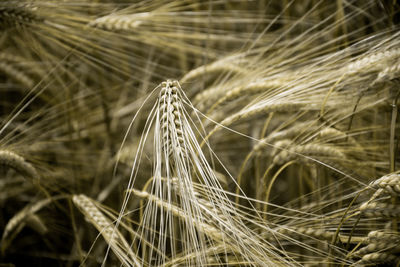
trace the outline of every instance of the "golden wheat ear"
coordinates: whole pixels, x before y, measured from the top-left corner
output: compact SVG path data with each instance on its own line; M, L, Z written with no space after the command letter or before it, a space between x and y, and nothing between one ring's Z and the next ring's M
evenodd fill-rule
M26 3L12 3L7 1L0 4L0 29L6 29L12 27L18 26L19 27L23 27L32 23L44 21L41 17L37 15L33 6Z
M160 91L158 98L148 118L142 139L148 141L147 135L150 128L154 126L153 150L154 158L152 178L146 188L148 192L139 192L132 187L134 178L129 182L128 195L133 192L137 195L147 199L139 227L137 231L140 236L133 241L151 243L151 246L142 246L142 264L149 265L164 265L170 261L166 258L186 257L187 266L202 266L213 263L223 264L225 257L233 257L241 261L246 262L251 266L273 266L280 265L291 266L291 258L281 256L284 252L278 248L272 246L260 239L252 229L248 227L230 199L204 154L197 139L199 135L203 136L200 132L201 126L197 126L189 115L186 107L194 109L178 82L173 80L167 80L159 85ZM217 247L222 244L226 247L225 253L217 253L210 255L210 247ZM195 183L202 185L202 197L195 191ZM155 253L155 249L168 252L166 256ZM131 173L137 173L137 164ZM120 214L125 214L124 206ZM196 255L195 259L188 255Z
M67 197L62 195L52 197L40 200L32 204L26 206L12 217L8 222L4 229L1 240L1 251L4 252L19 232L23 229L25 225L31 226L31 228L36 229L37 232L42 233L46 233L47 229L46 225L42 221L36 214L38 212L45 207L50 205L53 201L62 199Z
M28 75L14 67L13 66L3 62L0 62L0 71L1 71L13 79L18 82L22 85L29 89L33 87L34 83L34 82Z
M28 177L34 180L38 179L39 175L36 170L34 166L28 162L22 157L14 152L9 150L0 150L0 165L6 166L13 169L22 175L26 177Z
M142 266L126 240L119 230L115 228L113 222L105 216L97 206L95 201L85 195L81 194L82 195L74 195L72 198L74 204L82 213L89 222L96 228L106 241L107 243L118 258L123 266Z

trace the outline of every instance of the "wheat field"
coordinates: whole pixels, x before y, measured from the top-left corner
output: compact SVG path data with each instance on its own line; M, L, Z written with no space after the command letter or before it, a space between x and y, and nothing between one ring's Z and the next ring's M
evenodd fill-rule
M0 232L0 266L170 266L400 266L400 177L398 100L400 95L400 3L395 0L247 0L20 0L0 2Z

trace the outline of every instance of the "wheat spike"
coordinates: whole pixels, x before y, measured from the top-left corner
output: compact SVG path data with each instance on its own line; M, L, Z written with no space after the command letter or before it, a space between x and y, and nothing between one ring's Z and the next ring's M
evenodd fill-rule
M82 194L78 195L74 195L72 198L73 202L81 211L85 216L91 223L100 233L104 238L115 254L119 259L124 266L142 266L136 256L132 251L128 243L118 229L115 228L113 223L98 209L93 200Z
M1 246L3 251L5 250L8 245L8 243L11 241L7 240L12 232L19 226L23 224L29 217L29 216L33 215L44 207L50 204L52 201L63 198L64 197L55 197L51 198L47 198L39 201L33 204L29 205L25 207L11 218L8 222L4 229L1 241Z
M21 25L25 25L29 24L33 22L38 22L43 20L35 13L35 9L31 5L25 4L21 4L9 3L5 2L5 3L0 4L0 27L4 28L8 26Z
M176 206L171 203L166 202L146 192L133 189L132 191L136 196L148 199L150 201L154 202L158 206L164 208L168 211L172 212L173 215L180 218L184 221L187 220L187 215L185 211ZM211 225L206 224L205 222L199 221L193 218L189 218L199 230L209 236L214 240L218 242L223 242L227 237L222 232L215 228Z
M243 248L239 247L237 243L236 238L228 229L224 230L219 229L217 226L213 226L214 223L211 218L219 216L222 218L226 215L204 199L200 199L199 202L203 205L203 209L208 212L204 214L205 218L209 217L206 221L202 221L198 219L193 218L189 218L193 223L197 229L205 234L217 243L212 245L216 247L223 245L225 249L230 251L232 253L239 253L236 257L240 257L240 250L243 252ZM158 198L153 195L143 191L132 189L132 191L136 196L148 199L148 201L154 202L159 208L164 209L171 212L175 216L179 218L183 221L188 221L188 214L183 210L177 206L171 203L169 203ZM235 234L241 234L241 242L255 242L255 240L244 234L239 232ZM260 252L250 247L248 247L246 252L252 254L256 255ZM212 254L208 257L216 257L215 250L213 256ZM229 217L224 219L229 220ZM247 259L244 256L243 260ZM190 256L189 254L184 257ZM205 251L201 253L205 253Z
M312 136L318 137L318 138L325 142L332 142L338 140L342 140L346 139L352 144L353 144L359 148L361 148L360 144L352 137L347 135L346 133L331 127L325 127L321 129L321 126L313 125L313 122L299 122L292 127L287 129L271 133L266 137L259 141L253 148L253 152L259 152L269 144L273 143L279 140L286 139L290 140L299 137L306 136L316 131L317 133Z
M218 98L225 89L224 87L220 86L214 86L216 87L211 87L200 92L194 97L193 102L199 110L203 110L207 107L209 103Z
M27 75L21 71L6 63L2 62L0 62L0 70L18 82L22 85L30 89L31 88L33 87L34 83L34 81Z
M192 122L182 104L191 105L177 81L167 81L160 84L160 93L146 124L145 133L152 126L150 122L154 122L154 154L155 160L153 178L151 182L150 193L141 192L142 196L155 197L154 201L147 201L138 232L143 237L140 239L156 242L152 245L161 250L171 246L171 258L177 255L179 244L182 248L181 255L191 254L195 251L202 252L194 259L188 259L187 265L203 266L209 262L210 255L206 253L209 243L216 243L217 238L229 248L225 256L232 254L243 259L253 266L263 265L274 266L278 263L274 260L279 257L283 265L291 265L290 259L282 259L279 255L280 250L272 246L266 246L241 219L233 216L234 208L233 204L224 191L215 173L209 164L200 147L192 128ZM145 250L144 254L148 253L145 257L147 262L162 265L168 260L153 254L151 248ZM197 195L195 189L195 179L199 180L206 190L203 194L209 203L205 206L202 201ZM178 240L174 231L176 222L172 217L179 217L178 226L183 236ZM127 192L135 192L133 187L129 187ZM157 222L153 217L160 213ZM147 138L145 134L142 138ZM135 169L131 172L135 173Z
M388 66L379 73L378 76L374 82L374 83L378 83L387 80L391 80L399 76L400 70L400 63L397 62L392 65Z
M229 91L221 98L209 109L208 113L210 113L218 107L225 104L230 101L232 101L240 97L245 96L253 95L266 92L269 90L275 89L285 85L288 81L283 78L269 78L268 80L256 81L245 85L239 86ZM290 77L291 74L286 74Z
M25 176L35 179L39 178L39 176L35 168L22 157L15 153L11 151L7 150L0 150L0 165L8 166L8 167L12 168L16 171Z
M183 157L187 152L185 146L185 142L183 134L182 121L183 108L180 98L178 94L178 88L179 84L175 81L167 81L162 83L162 87L160 93L159 99L161 116L160 120L161 126L160 133L164 142L163 146L163 150L169 155L176 152L176 157Z
M400 48L392 48L390 49L386 49L386 50L373 53L355 61L350 63L346 68L346 70L349 76L349 74L353 74L365 70L369 71L378 69L378 70L382 68L381 66L383 65L385 69L388 62L392 61L400 57Z
M380 252L387 251L385 252L395 253L400 251L399 244L400 243L388 243L380 241L379 243L377 242L371 243L367 245L368 246L362 248L357 251L356 255L365 255L369 254L373 252Z
M150 12L143 12L141 13L131 14L125 15L121 15L113 14L98 18L90 22L88 26L99 28L110 31L116 31L125 30L123 31L133 30L137 29L140 25L146 21L150 21L154 14Z
M366 202L360 206L360 210L362 214L368 217L373 217L392 218L396 218L400 217L400 207L396 205L386 203L372 202Z
M355 146L361 150L359 151L363 151L362 147L357 140L353 137L347 134L347 133L332 127L325 127L318 132L318 137L323 140L327 142L331 142L339 140L342 141L346 140L349 143Z
M292 127L281 131L273 132L266 137L258 141L252 150L252 153L261 152L261 150L273 143L283 139L290 140L300 138L304 135L305 137L316 131L315 137L320 139L325 142L333 142L333 141L346 139L352 144L358 147L361 147L356 140L352 137L341 131L331 127L326 127L321 129L320 130L321 126L313 125L313 122L299 122Z
M379 188L383 189L390 194L394 196L400 195L400 176L398 173L390 174L389 174L382 177L370 183L371 188L379 189Z
M41 77L44 77L46 74L45 70L35 61L29 60L23 57L13 54L4 52L0 52L0 62L9 67L2 66L0 69L7 74L27 87L30 88L34 85L34 81L27 75L23 72L13 66L8 65L9 62L19 67L24 67L24 69L28 69L33 72L37 74Z
M323 240L331 242L335 236L336 234L335 232L331 231L327 231L323 229L317 229L310 227L295 227L291 226L293 227L284 227L277 229L277 232L288 236L302 236L311 237L319 240ZM352 243L361 243L363 244L367 243L368 238L360 237L352 237L350 241ZM342 243L346 243L349 241L349 237L341 234L338 237Z
M314 157L318 156L329 157L335 159L345 159L346 155L341 151L337 148L329 145L321 144L316 144L310 143L312 144L298 145L294 145L287 149L281 151L274 157L273 162L276 165L281 165L287 162L297 158L302 159L302 156L307 156Z
M181 78L180 83L185 83L195 79L203 76L204 75L208 75L218 73L228 73L234 75L241 75L245 73L246 73L244 69L235 65L237 63L231 63L232 59L230 58L224 58L224 59L202 66L199 67L192 70L187 73Z
M371 264L388 263L394 263L392 264L398 263L400 259L398 256L388 253L374 252L376 253L371 253L363 256L361 260L355 263L355 266L362 266L366 264Z
M374 230L376 231L370 231L368 234L368 238L370 242L383 242L388 243L399 242L400 240L400 236L397 232L393 232Z
M217 245L215 246L211 246L205 251L198 251L188 254L184 255L180 255L171 260L167 262L162 266L165 267L179 266L183 265L192 258L195 258L200 256L205 253L205 254L210 255L208 261L212 264L218 265L218 261L214 260L215 255L222 254L226 252L226 247L223 245Z
M211 136L220 130L223 126L227 127L240 120L250 119L256 116L265 115L272 112L278 112L282 111L287 112L298 110L308 105L304 104L304 103L282 102L283 103L263 104L258 106L246 108L241 111L230 116L225 119L219 124L214 127L209 133L206 138L206 140Z
M22 62L26 60L22 57L11 54L10 53L0 52L0 61L4 61L17 62Z
M273 132L258 142L256 144L253 148L254 152L260 152L265 146L269 146L266 144L270 144L284 139L291 140L300 134L306 131L310 131L314 129L311 124L310 122L299 122L293 127L283 130L277 132Z
M366 240L368 245L360 249L353 256L361 256L376 252L395 253L400 252L400 236L397 232L381 231L370 231L368 235Z

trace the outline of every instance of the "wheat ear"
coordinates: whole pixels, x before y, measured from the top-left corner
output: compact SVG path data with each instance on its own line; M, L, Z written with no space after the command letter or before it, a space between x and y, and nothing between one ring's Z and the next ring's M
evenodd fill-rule
M169 211L175 216L183 220L183 221L187 220L187 215L184 210L176 206L171 203L166 202L156 197L155 196L144 191L140 191L132 188L132 191L136 196L147 199L152 202L156 203L156 205ZM222 241L227 238L222 232L212 226L201 221L197 220L193 218L189 218L198 229L210 237L215 241L220 243L225 241Z
M283 111L288 112L298 110L306 106L306 104L302 103L286 102L288 103L282 102L284 103L264 104L259 106L247 108L226 118L219 124L214 127L209 133L203 142L204 143L207 139L220 130L223 126L227 127L240 120L249 119L256 116L264 115L268 114L272 112L278 112Z
M99 28L110 31L116 31L125 30L123 31L133 30L137 29L141 24L147 20L151 19L155 15L150 12L143 12L141 13L132 14L124 15L119 15L113 14L101 17L94 20L89 23L89 26Z
M400 234L396 232L382 231L376 230L374 231L370 231L368 234L368 238L369 242L383 242L387 243L400 242Z
M330 145L320 144L316 144L310 143L312 144L300 145L294 145L287 149L280 151L273 159L273 164L277 165L281 165L285 163L294 159L298 158L302 159L302 156L312 156L310 157L318 156L329 157L335 159L346 159L346 155L336 147Z
M253 230L245 224L242 218L234 216L237 212L228 196L224 190L202 151L193 129L193 123L184 107L184 103L191 106L189 99L185 95L178 82L168 80L160 85L160 94L148 118L144 132L148 133L150 127L155 123L154 138L154 155L155 159L153 176L159 179L152 179L150 194L160 200L147 201L141 222L138 231L142 233L142 239L152 240L159 249L164 249L168 245L171 249L172 256L176 256L178 251L173 244L177 239L174 227L178 221L180 231L184 235L178 240L182 247L182 254L188 254L194 251L207 251L210 243L216 243L215 238L222 238L221 242L225 243L227 251L223 256L214 258L220 260L231 255L242 258L252 266L276 266L278 257L281 265L291 265L291 258L285 258L281 256L282 250L273 246L266 246L264 242L255 235ZM205 207L196 195L194 185L195 179L199 180L207 191L203 193L210 205L206 206L215 208L218 212ZM187 260L187 265L193 264L203 266L208 263L209 254L201 253L198 258ZM148 262L157 262L161 265L165 263L165 259L152 254L151 249ZM170 182L175 177L178 186L172 186ZM169 182L165 184L159 180L163 176ZM174 220L178 213L183 214L180 220ZM155 214L160 214L158 221L154 220ZM210 225L214 226L208 230L199 228L205 228ZM134 186L129 186L128 191L132 192ZM147 138L146 133L141 138ZM136 172L135 168L132 172Z
M321 126L313 125L313 122L299 122L294 126L290 128L272 133L258 142L253 148L251 153L256 153L261 152L264 148L269 146L269 144L273 143L279 140L286 139L293 139L299 137L303 134L313 133L314 131L318 131L314 136L326 142L331 142L335 140L339 140L346 139L352 144L358 147L361 147L359 143L352 137L348 135L344 132L331 127L326 127L321 129L320 130Z
M85 216L88 220L100 233L104 238L115 254L124 266L142 266L136 256L132 251L128 243L118 229L115 228L113 223L99 210L95 204L95 201L86 196L82 194L80 195L74 195L72 198L73 202L80 210Z
M346 68L346 71L350 74L361 72L364 70L368 70L368 71L382 68L381 65L382 65L386 66L388 62L392 61L400 57L400 48L392 48L390 49L386 49L386 50L373 53L355 61L350 63Z
M9 62L19 67L25 67L29 68L30 71L34 72L40 76L41 77L45 77L46 73L41 66L34 61L30 61L23 57L8 53L4 52L0 52L0 62L3 64L9 63ZM33 83L33 80L27 75L22 72L18 69L10 66L11 70L6 69L8 68L2 68L2 71L14 78L18 81L20 82L27 87L32 87ZM18 74L22 75L21 76L21 77L25 76L23 80L17 75ZM12 73L14 72L17 74Z
M272 89L278 88L284 85L286 81L281 78L275 78L277 79L272 79L264 81L259 81L237 87L229 91L213 105L210 108L207 113L210 113L218 107L230 101L232 101L243 96L247 96L265 92Z
M280 140L287 139L292 139L306 131L312 130L316 127L312 127L312 123L308 122L297 122L294 126L287 129L282 130L273 132L258 142L256 144L252 149L253 153L257 153L260 152L266 147L270 144Z
M383 189L387 192L393 196L397 196L400 195L400 175L397 173L392 173L394 174L389 174L382 177L370 183L370 187L377 189Z
M323 229L317 229L310 227L285 227L283 228L279 228L276 232L289 236L305 236L314 238L319 240L332 241L336 235L336 233L332 231L327 231ZM349 237L350 236L342 235L337 236L342 243L346 243L350 241L352 243L357 243L366 244L368 240L367 238L363 237L352 237L350 240Z
M360 210L362 214L368 217L372 217L391 218L399 218L400 216L400 207L397 205L385 203L373 202L366 202L360 206Z
M212 63L207 65L201 66L190 71L186 74L184 75L180 81L182 83L188 82L195 79L203 76L204 75L208 75L218 73L228 73L233 75L237 75L244 74L245 70L235 65L229 60L224 59Z
M201 254L209 254L211 259L210 258L208 262L212 262L212 258L214 258L218 253L222 254L226 252L226 248L222 243L221 245L211 246L205 251L196 251L192 253L183 255L180 255L168 261L163 264L163 267L183 266L186 262L192 258L195 258L201 256Z
M379 252L375 252L363 256L361 260L355 263L355 266L365 266L367 263L368 265L372 264L375 266L380 263L393 263L391 264L399 263L400 259L398 256L388 253Z
M197 94L196 95L193 100L193 104L200 110L206 109L205 108L209 105L207 104L216 100L221 94L224 90L226 90L224 87L220 86L214 86L216 87L211 87L207 89L203 90Z
M378 242L374 242L367 245L367 246L360 249L354 254L357 255L366 255L375 252L383 252L383 251L392 253L396 253L400 251L399 242L395 243L392 242L390 243L385 242L381 240Z
M30 24L30 23L44 20L38 16L35 12L35 8L30 5L26 4L18 4L4 3L0 5L0 27L4 28L8 26L17 26Z
M13 55L9 53L1 52L0 53L0 60L2 61L19 62L24 62L25 60L25 59L19 56Z
M29 89L33 87L34 83L34 81L27 75L23 72L6 63L2 62L0 62L0 70L6 74L13 79Z
M400 63L398 62L391 65L382 70L378 75L376 79L373 83L375 84L376 83L382 82L387 80L391 80L399 76L400 72Z
M8 222L4 229L1 241L1 244L2 250L6 250L5 249L10 241L6 242L10 235L19 225L22 225L29 216L33 215L44 207L45 207L51 203L55 200L59 200L60 199L65 198L65 196L55 196L57 197L47 198L39 201L33 204L29 205L25 207L11 218Z
M224 231L215 227L211 224L207 223L202 220L201 221L192 217L193 218L188 218L189 214L177 206L171 203L166 202L147 192L146 192L133 189L131 190L136 196L148 199L148 201L154 202L160 209L164 209L170 212L181 220L185 222L189 219L199 231L210 237L214 241L218 243L212 245L217 247L222 244L225 248L225 254L227 249L232 253L240 253L244 249L237 246L235 238ZM207 210L211 217L216 215L224 217L223 213L210 203L203 199L200 200L203 206L203 209ZM242 234L242 242L250 242L251 237L247 236L243 233L236 233L238 234ZM247 253L251 253L256 255L260 252L253 248L247 248ZM215 250L212 256L216 257ZM199 252L203 255L206 252ZM246 255L242 255L245 259L246 259ZM235 256L235 257L239 257L240 254ZM186 255L187 258L190 255Z
M368 234L367 241L367 246L360 249L353 256L363 256L375 252L385 252L396 253L400 251L400 236L397 232L379 231L372 231Z
M13 169L24 176L29 177L33 179L35 179L39 178L39 176L35 168L22 157L14 152L7 150L0 150L0 165L6 166L11 168Z

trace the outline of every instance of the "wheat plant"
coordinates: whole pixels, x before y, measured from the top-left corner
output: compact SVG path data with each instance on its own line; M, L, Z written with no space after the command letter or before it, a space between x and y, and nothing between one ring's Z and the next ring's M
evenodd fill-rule
M38 0L6 1L0 2L0 266L371 266L400 266L399 203L400 188L399 159L400 34L399 30L400 6L397 1L321 0L284 1L266 0L245 1L209 0L90 0L68 1Z

